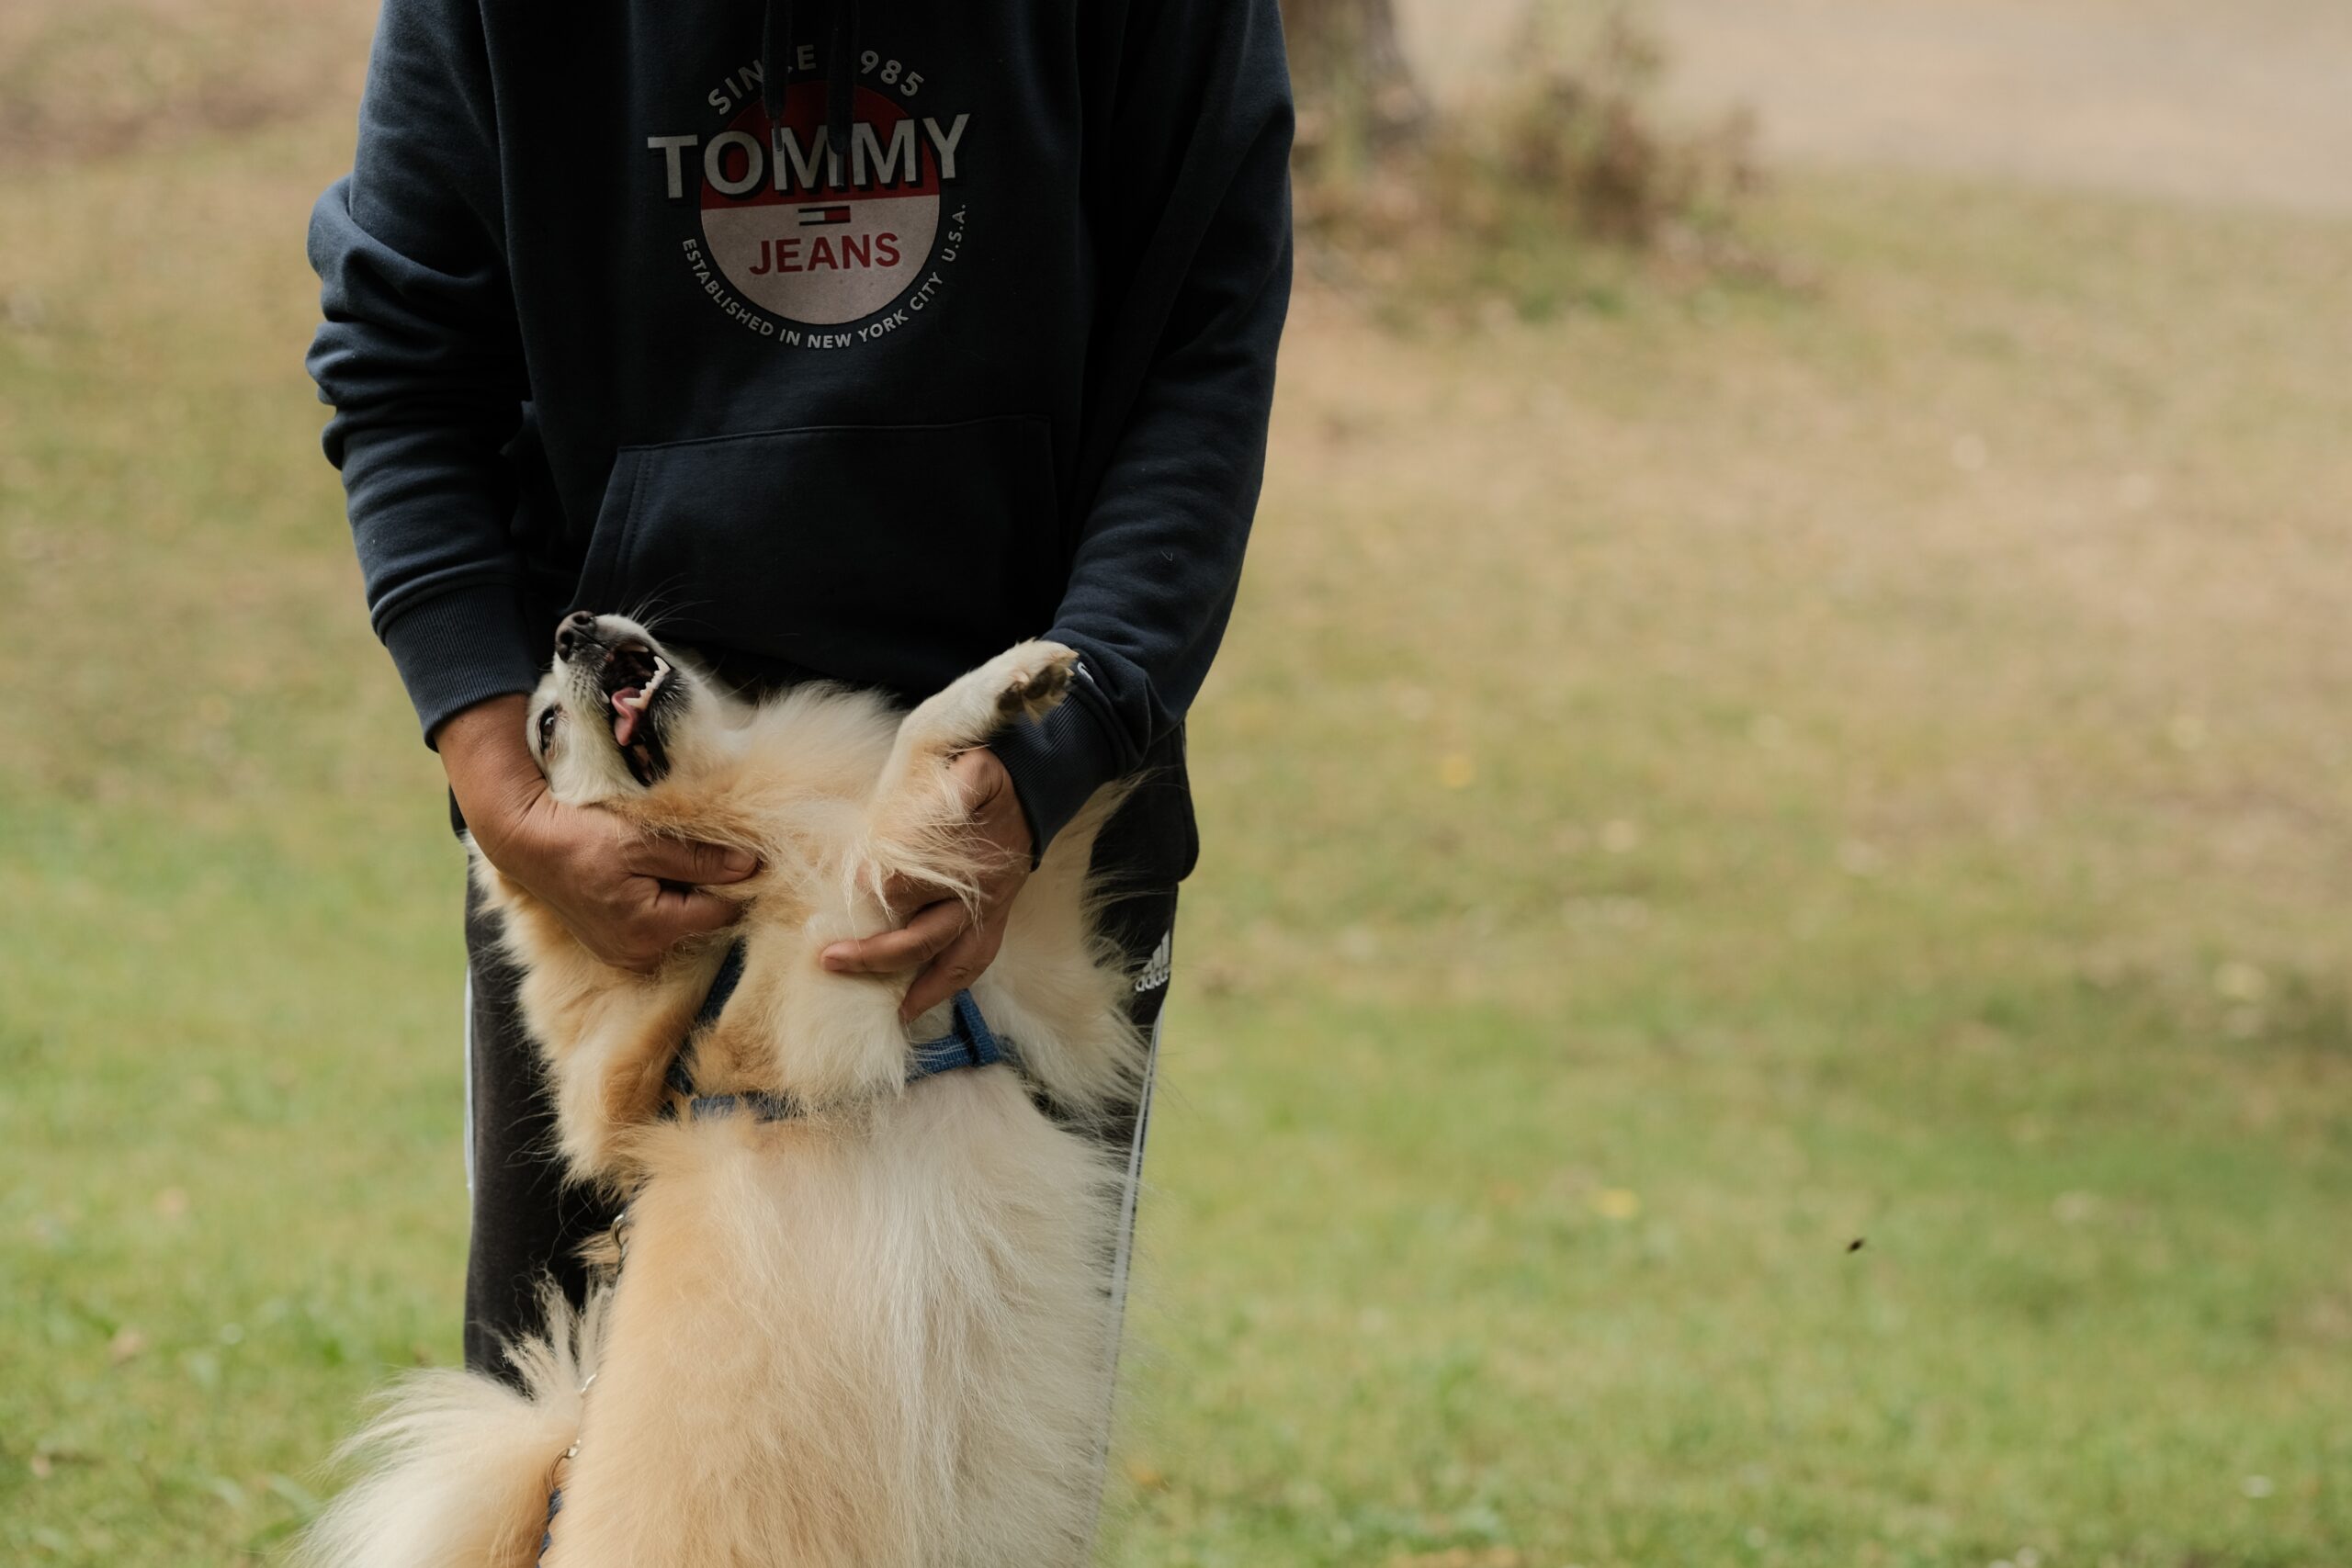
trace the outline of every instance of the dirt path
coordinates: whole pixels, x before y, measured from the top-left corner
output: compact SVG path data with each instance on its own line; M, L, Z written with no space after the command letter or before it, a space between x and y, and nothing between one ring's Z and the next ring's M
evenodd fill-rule
M2161 196L2352 213L2352 8L2335 0L1650 0L1673 50L1676 97L1704 107L1745 101L1761 111L1769 152L1799 162L1880 164L2026 178ZM1522 0L1406 0L1411 39L1441 96L1466 93L1510 38Z

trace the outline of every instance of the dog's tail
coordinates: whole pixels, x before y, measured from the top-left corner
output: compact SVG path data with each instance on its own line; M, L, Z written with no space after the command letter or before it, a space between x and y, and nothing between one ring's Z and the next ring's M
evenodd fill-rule
M507 1348L526 1391L478 1373L442 1370L413 1374L390 1391L378 1417L345 1444L341 1456L359 1458L366 1471L305 1532L292 1557L293 1568L532 1568L538 1559L556 1465L576 1438L602 1329L602 1292L580 1314L550 1285L544 1293L547 1333Z

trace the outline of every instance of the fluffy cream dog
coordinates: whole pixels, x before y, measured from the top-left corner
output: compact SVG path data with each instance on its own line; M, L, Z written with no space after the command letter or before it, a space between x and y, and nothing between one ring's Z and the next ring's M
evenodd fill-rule
M529 1568L542 1550L549 1568L1051 1568L1085 1560L1110 1400L1115 1172L1093 1138L1036 1109L1034 1091L1081 1123L1133 1092L1142 1053L1118 1006L1126 981L1092 929L1084 878L1102 802L1058 836L1015 902L1001 954L972 994L1017 1061L909 1079L911 1045L949 1032L948 1008L905 1028L896 1011L907 983L825 973L820 949L890 923L876 891L897 874L967 887L980 870L960 835L947 762L1020 713L1048 709L1065 691L1076 656L1050 643L1021 644L901 717L876 697L803 686L753 706L729 695L632 621L576 617L530 707L531 743L559 799L618 811L651 828L752 851L763 872L724 894L747 902L739 926L647 977L601 964L545 908L477 857L475 871L526 975L520 995L558 1095L561 1153L574 1174L628 1195L616 1274L577 1317L551 1295L548 1336L513 1349L527 1394L475 1373L432 1371L405 1383L356 1445L371 1465L305 1539L303 1561L331 1568ZM727 947L743 943L742 978L716 1019L694 1027ZM664 1081L689 1032L694 1102ZM787 1098L792 1113L767 1120L752 1096Z

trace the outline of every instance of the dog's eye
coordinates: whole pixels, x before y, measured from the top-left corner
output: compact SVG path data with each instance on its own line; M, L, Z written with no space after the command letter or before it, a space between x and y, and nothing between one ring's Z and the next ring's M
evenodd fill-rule
M541 714L538 723L538 741L543 753L550 744L555 726L561 711L558 706L551 705Z

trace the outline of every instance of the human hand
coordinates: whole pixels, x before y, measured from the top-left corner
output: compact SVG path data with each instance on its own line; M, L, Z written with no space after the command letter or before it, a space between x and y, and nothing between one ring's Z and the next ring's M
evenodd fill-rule
M995 754L984 748L961 752L949 766L967 815L962 830L970 837L979 872L977 900L970 907L943 887L905 878L893 878L881 891L891 911L910 911L901 926L863 938L831 943L820 956L826 970L841 974L888 974L920 968L899 1008L900 1020L908 1022L973 983L998 955L1013 899L1031 873L1032 837L1009 773Z
M758 861L745 851L651 834L610 811L562 805L554 799L523 740L525 699L497 698L458 714L441 727L435 738L459 806L478 847L498 870L549 907L573 935L601 961L617 967L650 973L684 938L729 926L738 916L740 905L704 889L741 882L758 871Z

